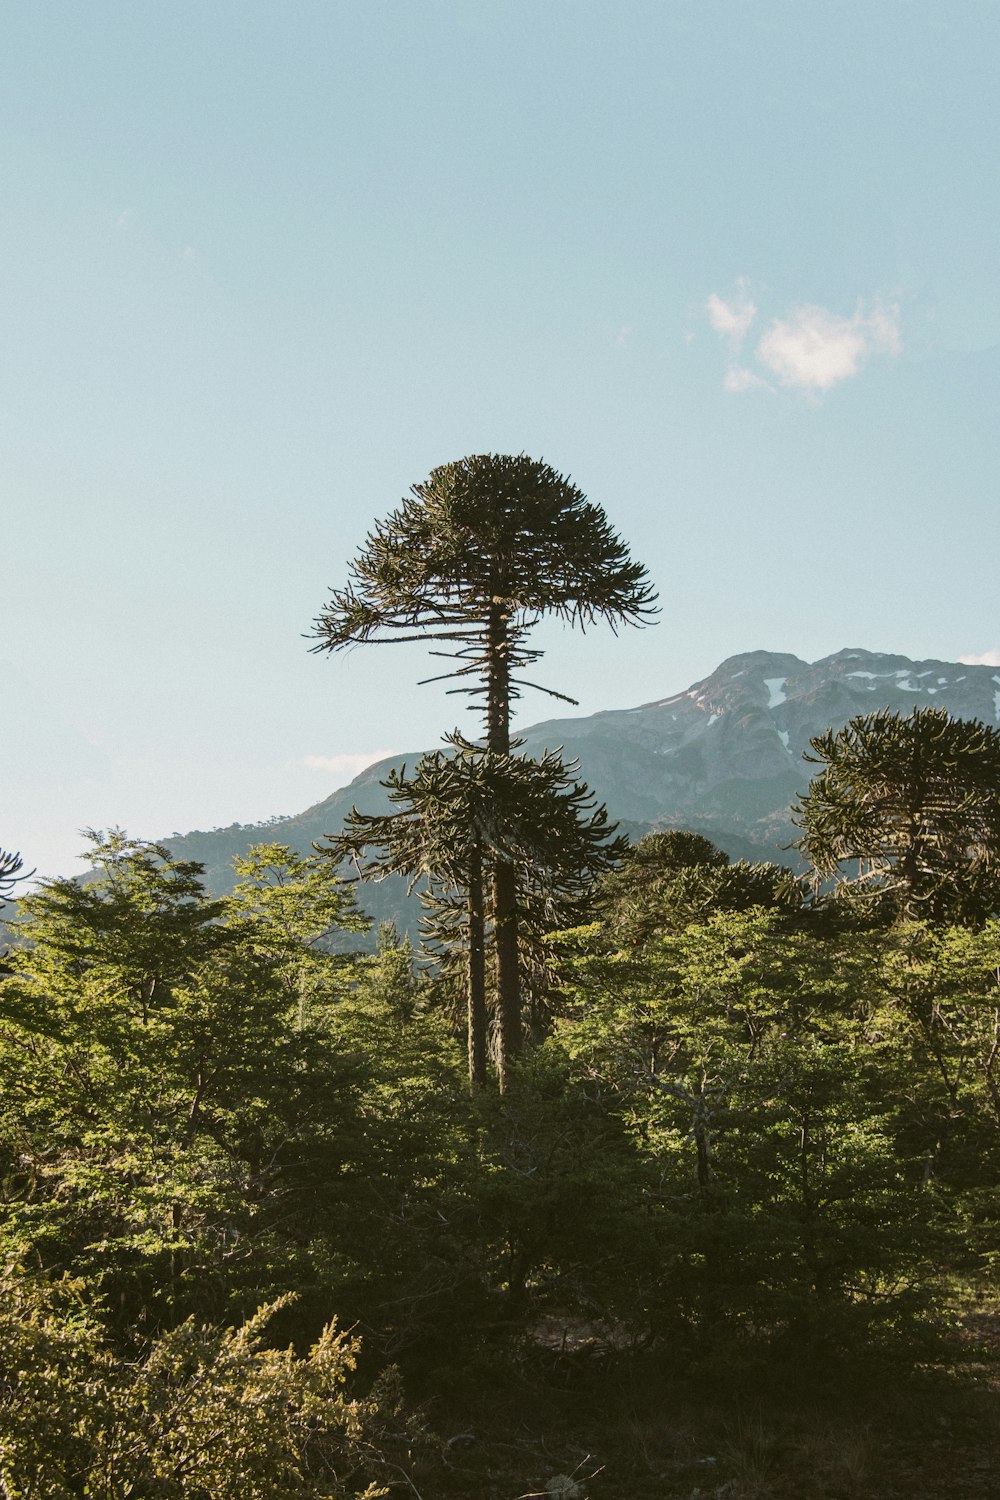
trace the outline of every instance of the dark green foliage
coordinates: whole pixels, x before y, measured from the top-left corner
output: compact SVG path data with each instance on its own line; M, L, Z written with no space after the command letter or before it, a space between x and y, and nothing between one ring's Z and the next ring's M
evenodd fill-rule
M676 829L648 834L624 854L620 869L604 878L601 888L601 908L616 942L642 943L657 935L679 931L693 923L704 921L716 911L740 912L759 907L785 912L790 918L801 910L804 898L803 884L790 870L770 864L731 863L728 856L700 835Z
M645 1175L623 1122L602 1099L559 1042L551 1040L532 1051L514 1070L510 1086L503 1095L482 1097L480 1114L483 1130L483 1178L478 1192L483 1227L491 1253L491 1280L501 1293L503 1317L530 1322L556 1315L613 1320L633 1314L646 1236Z
M316 1289L348 1319L361 1318L372 1344L396 1357L401 1350L454 1341L453 1320L472 1323L486 1293L481 1273L482 1251L476 1241L474 1184L477 1172L477 1147L462 1057L444 1017L427 1003L426 986L414 977L409 949L390 931L383 932L379 952L362 960L354 985L333 1019L333 1041L364 1061L366 1079L355 1103L354 1161L326 1186L330 1199L317 1205L317 1252L326 1257L325 1278Z
M936 1196L925 1190L922 1157L903 1145L901 1107L906 1099L903 1026L879 1005L881 954L877 938L830 943L781 930L779 917L759 911L719 915L636 954L581 957L577 1007L561 1032L570 1051L610 1095L648 1164L651 1222L661 1244L660 1272L640 1313L652 1330L676 1337L694 1325L702 1352L751 1339L832 1342L843 1351L856 1336L889 1335L923 1300L941 1250Z
M601 508L589 502L575 485L548 465L523 455L474 455L434 469L370 535L351 567L351 582L345 590L335 591L316 625L317 650L334 651L358 641L445 640L455 643L456 676L478 679L467 691L490 698L497 670L502 665L505 691L502 713L506 724L510 700L520 693L512 673L538 658L523 642L541 615L553 614L571 624L640 623L651 615L654 598L643 567L630 559L623 541L612 531ZM496 662L493 633L503 623L503 663Z
M420 892L429 912L423 931L432 953L464 973L470 1078L479 1085L486 1081L487 1009L485 951L497 918L485 877L490 864L502 859L514 873L522 978L537 1009L547 983L545 933L583 919L593 880L617 863L626 847L584 785L576 782L558 755L546 754L538 761L481 750L457 734L447 737L453 753L437 752L421 757L412 777L393 770L385 784L397 810L387 815L364 815L352 810L342 834L329 840L335 858L352 860L364 878L400 875L427 882ZM510 1049L498 1049L502 1068Z
M1000 735L983 723L953 719L941 710L919 709L907 716L885 712L855 718L840 732L831 731L810 741L816 754L805 757L823 768L799 803L796 820L804 832L799 844L821 877L841 877L852 895L865 895L881 910L919 921L976 923L1000 909ZM856 862L854 875L841 867Z

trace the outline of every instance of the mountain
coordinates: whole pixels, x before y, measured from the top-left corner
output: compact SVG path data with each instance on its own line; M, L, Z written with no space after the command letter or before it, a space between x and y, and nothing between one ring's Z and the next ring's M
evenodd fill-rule
M789 807L809 783L813 769L803 758L811 738L856 716L888 707L906 713L915 707L936 706L955 716L1000 724L1000 669L846 649L810 664L790 654L759 651L729 657L709 676L682 691L628 710L610 710L583 717L548 720L519 732L529 755L562 746L565 759L579 759L582 777L633 837L651 827L681 827L704 833L732 856L796 864ZM337 831L353 804L366 813L384 810L390 805L380 784L390 767L416 763L420 751L376 763L323 801L296 816L263 825L239 825L167 839L174 855L203 862L210 888L221 892L231 883L230 859L254 842L275 840L307 853L315 841ZM364 887L362 903L374 918L399 917L405 901L401 881Z
M803 758L811 738L858 715L884 708L907 712L915 707L938 706L955 717L1000 723L1000 670L847 648L810 665L791 654L757 651L728 658L709 676L681 692L630 710L599 713L584 719L548 721L525 733L529 753L561 743L580 761L583 777L602 794L613 816L665 826L685 826L717 835L716 842L728 849L732 840L747 841L771 859L796 835L788 816L790 805L810 781L814 769Z

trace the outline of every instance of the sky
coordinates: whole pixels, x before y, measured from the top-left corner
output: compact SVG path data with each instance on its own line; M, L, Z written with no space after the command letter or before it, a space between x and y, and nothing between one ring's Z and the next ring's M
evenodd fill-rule
M1000 459L1000 92L996 87L1000 8L993 0L830 0L227 0L10 0L0 7L0 520L4 597L0 690L5 725L0 840L47 877L77 870L81 828L119 826L144 839L302 811L384 754L431 749L448 729L475 725L443 685L416 686L437 667L420 647L362 648L331 658L310 653L312 623L374 524L435 466L474 452L526 452L572 477L644 561L661 597L658 623L640 632L538 626L539 679L578 699L580 714L641 704L682 689L737 652L768 648L815 660L848 645L942 659L1000 660L995 517ZM567 712L534 693L518 705L524 725Z

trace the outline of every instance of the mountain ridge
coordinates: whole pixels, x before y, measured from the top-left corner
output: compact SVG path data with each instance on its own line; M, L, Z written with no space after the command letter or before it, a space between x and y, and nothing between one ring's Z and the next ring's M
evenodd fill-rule
M591 715L545 720L516 732L527 755L560 748L615 820L634 837L653 827L678 826L705 834L732 856L797 864L790 808L811 779L812 769L803 757L813 736L842 726L855 715L887 708L942 707L954 716L1000 725L1000 668L874 652L851 646L810 663L790 653L756 650L727 657L712 673L676 693L626 709L601 710ZM414 766L422 750L380 760L303 812L262 825L240 825L164 838L173 855L202 862L210 890L223 892L232 884L231 859L255 842L276 841L304 854L327 835L336 833L353 805L370 814L390 807L382 781L391 767ZM361 903L374 919L400 919L405 899L401 881L364 886Z

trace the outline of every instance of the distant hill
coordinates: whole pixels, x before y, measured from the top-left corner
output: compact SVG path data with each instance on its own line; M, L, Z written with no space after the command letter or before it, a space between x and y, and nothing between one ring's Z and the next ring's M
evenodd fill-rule
M802 759L812 737L859 714L886 708L906 712L917 706L938 706L954 716L1000 724L1000 669L846 649L810 664L790 654L756 651L727 658L711 675L681 691L631 709L546 721L519 732L529 755L562 746L566 759L579 759L582 777L633 838L652 827L680 827L704 833L734 858L769 859L796 865L797 856L786 848L797 835L789 819L790 806L811 779L812 767ZM373 764L345 787L296 816L253 827L240 825L165 839L175 856L203 862L209 887L221 893L232 885L231 858L254 842L276 841L302 852L340 828L352 805L369 814L389 807L381 782L391 767L416 764L420 751ZM376 921L389 917L411 926L401 881L363 887L361 903Z

